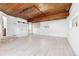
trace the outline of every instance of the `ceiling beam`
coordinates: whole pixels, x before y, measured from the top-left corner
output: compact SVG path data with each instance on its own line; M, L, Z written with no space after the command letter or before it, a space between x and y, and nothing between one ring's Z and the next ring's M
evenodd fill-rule
M54 15L50 15L48 16L36 18L29 20L29 22L41 22L45 21L56 20L64 18L68 16L69 14L69 12L62 12L64 13L59 13Z

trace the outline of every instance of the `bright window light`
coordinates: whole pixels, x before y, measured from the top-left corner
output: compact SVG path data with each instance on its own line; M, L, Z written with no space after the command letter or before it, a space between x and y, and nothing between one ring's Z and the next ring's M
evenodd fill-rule
M3 16L2 15L3 20L3 24L4 28L7 28L7 17Z

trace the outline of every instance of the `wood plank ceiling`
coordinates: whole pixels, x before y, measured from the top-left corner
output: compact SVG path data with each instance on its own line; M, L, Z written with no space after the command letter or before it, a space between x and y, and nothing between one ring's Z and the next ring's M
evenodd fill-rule
M0 3L0 11L1 11L9 15L22 18L28 20L28 22L38 22L47 21L54 20L57 19L55 20L65 18L68 16L69 16L69 10L71 6L71 3Z

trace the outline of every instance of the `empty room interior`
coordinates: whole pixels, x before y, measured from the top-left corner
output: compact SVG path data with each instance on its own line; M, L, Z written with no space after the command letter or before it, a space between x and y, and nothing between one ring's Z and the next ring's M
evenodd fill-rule
M79 3L0 3L0 56L79 56Z

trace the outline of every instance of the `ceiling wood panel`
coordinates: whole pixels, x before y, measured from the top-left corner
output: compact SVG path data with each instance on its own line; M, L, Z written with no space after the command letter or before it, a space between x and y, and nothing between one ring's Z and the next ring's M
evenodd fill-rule
M49 12L56 13L54 11L67 10L69 10L71 4L63 3L52 3L54 4L50 3L46 4L48 3L40 4L42 3L38 4L34 4L37 6L38 9L39 7L40 11L45 12ZM53 11L52 12L52 10L53 10Z
M23 4L17 3L8 3L6 4L0 4L0 10L1 10L9 14L16 14L20 12L24 9L26 9L33 6L33 4L25 4L21 3Z
M43 21L42 20L45 21L46 18L46 22L48 18L49 19L53 19L52 20L56 18L56 19L60 18L58 19L62 18L61 19L68 16L69 14L68 15L69 11L70 7L71 7L71 3L0 3L0 11L1 11L9 15L22 18L31 22ZM43 20L43 19L44 19L44 20Z
M16 15L20 17L21 16L23 16L27 18L27 19L32 18L40 14L40 12L37 8L33 7L32 7Z
M29 20L29 22L41 22L54 20L58 20L62 18L62 19L67 17L69 14L68 12L61 12L63 13L54 14L56 15L51 15L43 17L41 17Z

